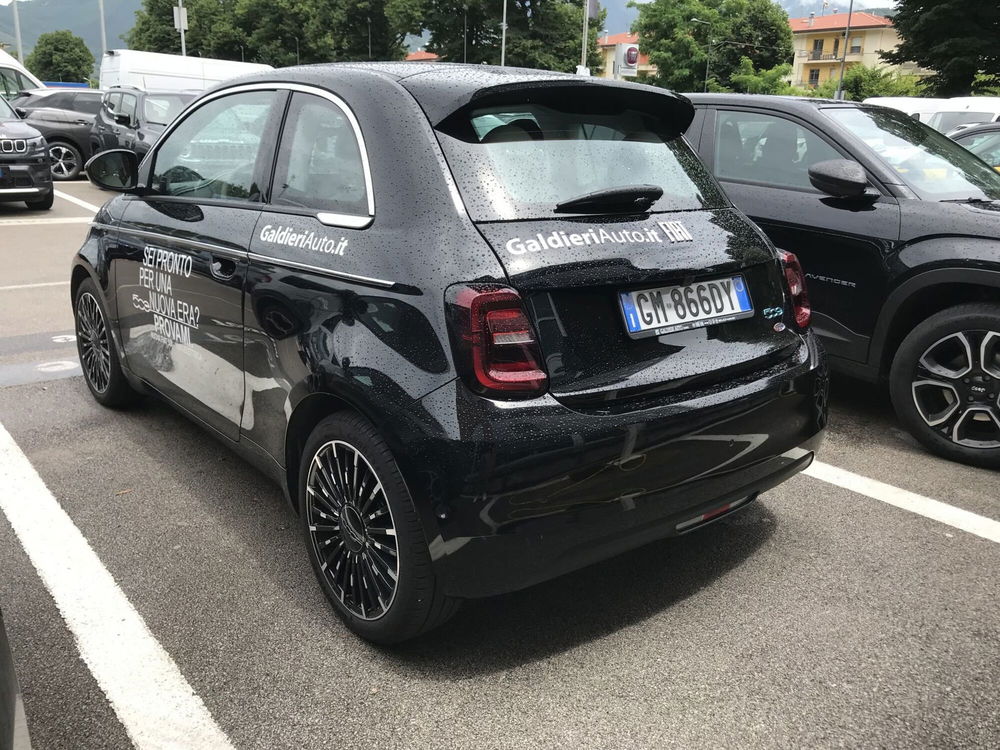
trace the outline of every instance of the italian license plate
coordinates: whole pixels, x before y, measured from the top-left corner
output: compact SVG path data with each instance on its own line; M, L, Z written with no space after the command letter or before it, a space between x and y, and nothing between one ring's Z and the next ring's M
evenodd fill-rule
M9 187L12 182L11 174L9 168L0 165L0 187Z
M627 332L631 338L641 338L716 324L753 316L753 307L743 276L738 276L696 282L691 284L621 292L619 296Z

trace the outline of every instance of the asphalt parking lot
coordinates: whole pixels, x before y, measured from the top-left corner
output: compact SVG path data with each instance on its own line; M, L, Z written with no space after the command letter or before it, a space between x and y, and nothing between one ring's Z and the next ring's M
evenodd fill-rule
M315 582L293 517L276 487L181 416L152 401L124 413L101 409L89 396L76 362L68 288L68 265L103 194L86 183L61 184L53 211L43 215L0 204L0 494L0 600L24 692L32 740L37 748L220 747L256 748L435 747L997 747L1000 734L1000 474L947 462L924 453L897 425L884 391L845 379L835 379L829 436L815 468L772 491L746 510L675 541L663 542L516 594L470 603L443 628L399 648L376 649L351 636L332 613ZM50 498L59 534L39 538L18 508L45 509ZM68 597L108 596L99 621L85 621ZM107 669L107 656L87 650L113 635L128 669ZM165 687L142 710L129 703L150 675ZM132 624L108 635L106 625L120 621Z

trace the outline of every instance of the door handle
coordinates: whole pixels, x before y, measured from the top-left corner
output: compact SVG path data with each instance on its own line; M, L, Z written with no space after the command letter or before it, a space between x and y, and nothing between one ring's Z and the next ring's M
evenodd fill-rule
M211 266L212 275L221 280L229 280L233 278L237 272L238 266L237 262L230 258L225 257L213 256Z

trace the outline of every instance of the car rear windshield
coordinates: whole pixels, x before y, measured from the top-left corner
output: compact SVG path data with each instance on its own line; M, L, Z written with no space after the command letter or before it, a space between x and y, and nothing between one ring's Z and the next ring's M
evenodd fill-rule
M193 97L191 96L160 94L150 94L145 97L143 109L145 121L150 124L167 125L179 114Z
M564 99L540 103L536 94L531 100L463 110L438 127L439 137L467 208L475 221L521 220L553 217L557 204L593 192L618 187L648 185L662 188L664 195L649 207L652 212L696 210L726 206L726 199L686 142L677 134L676 124L655 114L620 106L620 99L611 99L604 107L593 91L571 103Z
M897 111L880 107L866 108L826 108L825 112L861 140L884 162L897 173L904 183L914 191L919 198L926 200L1000 199L1000 175L963 147L930 127Z

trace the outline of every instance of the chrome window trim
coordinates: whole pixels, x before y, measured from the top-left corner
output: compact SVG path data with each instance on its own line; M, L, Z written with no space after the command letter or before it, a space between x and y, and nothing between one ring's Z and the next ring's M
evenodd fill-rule
M306 271L364 285L387 289L391 289L396 286L397 282L375 278L362 276L332 269L307 264L250 252L249 257L251 262L269 263L277 266Z
M150 153L150 172L155 166L155 161L160 149L175 129L188 119L193 112L210 102L229 95L257 91L288 91L314 95L326 100L341 110L351 126L357 141L362 159L362 164L367 198L368 216L364 217L327 212L309 212L325 225L354 229L363 229L373 222L375 215L375 201L368 150L358 121L351 109L341 98L322 88L301 84L281 82L261 82L234 86L211 93L197 100L197 106L186 112L184 117L173 122L163 133ZM280 145L280 137L275 150L275 161ZM264 211L272 204L266 203ZM283 127L280 136L285 136Z
M144 239L148 239L165 243L170 242L187 246L193 249L204 250L212 254L221 255L238 260L248 260L248 251L238 250L213 244L162 233L158 233L135 229L129 227L115 226L97 222L92 222L91 227L112 231L117 231Z

